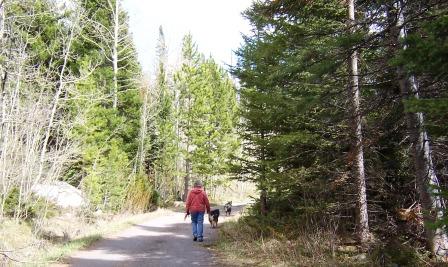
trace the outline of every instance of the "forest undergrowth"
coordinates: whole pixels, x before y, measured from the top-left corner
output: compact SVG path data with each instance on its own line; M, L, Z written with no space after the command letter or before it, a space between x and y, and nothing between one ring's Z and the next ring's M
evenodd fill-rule
M233 264L233 266L373 266L434 266L435 263L424 249L416 247L409 242L404 242L392 236L386 239L372 239L368 251L364 250L354 238L353 233L340 230L340 222L318 213L311 216L303 215L289 215L280 217L272 215L267 216L259 215L255 209L260 208L256 205L247 209L244 215L236 220L224 223L220 230L220 238L217 245L217 250L226 263Z

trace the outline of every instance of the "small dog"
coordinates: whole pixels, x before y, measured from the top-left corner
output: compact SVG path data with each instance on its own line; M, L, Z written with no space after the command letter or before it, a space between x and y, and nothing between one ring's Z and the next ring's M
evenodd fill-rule
M220 213L219 209L216 209L212 210L209 214L209 221L213 229L214 228L218 226L218 218L220 214Z
M232 208L232 201L227 202L224 206L224 210L226 214L226 216L230 216Z

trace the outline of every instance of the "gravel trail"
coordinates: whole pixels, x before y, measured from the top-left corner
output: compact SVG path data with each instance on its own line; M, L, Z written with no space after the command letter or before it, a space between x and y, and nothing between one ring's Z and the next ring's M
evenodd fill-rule
M91 267L114 266L223 266L218 263L218 260L208 248L217 238L218 229L214 229L210 226L207 215L204 223L204 243L193 242L192 238L190 220L189 216L184 222L184 213L174 211L161 217L151 219L145 222L135 224L131 227L121 232L101 240L93 244L90 248L78 252L72 255L68 261L68 266ZM221 215L218 220L220 224L224 222L235 215L243 206L237 206L233 208L231 217L226 217L221 206L220 209Z

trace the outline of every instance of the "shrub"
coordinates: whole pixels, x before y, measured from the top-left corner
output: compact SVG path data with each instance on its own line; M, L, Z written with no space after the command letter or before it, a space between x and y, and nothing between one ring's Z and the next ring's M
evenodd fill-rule
M159 200L158 192L155 190L149 180L149 177L144 174L136 174L132 179L127 191L125 210L137 213L139 212L143 212L157 208Z
M20 191L18 187L14 187L9 193L5 200L4 211L6 216L12 217L14 216L25 220L29 220L35 218L50 218L55 216L59 213L58 209L56 205L41 198L32 195L32 196L27 199L20 199Z

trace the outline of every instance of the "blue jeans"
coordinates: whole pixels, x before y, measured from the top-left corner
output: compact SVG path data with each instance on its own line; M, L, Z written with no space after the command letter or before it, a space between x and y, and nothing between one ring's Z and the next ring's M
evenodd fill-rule
M192 212L191 215L191 221L192 226L193 236L200 238L203 238L203 228L204 216L204 212Z

